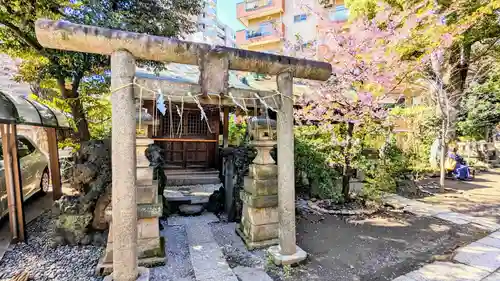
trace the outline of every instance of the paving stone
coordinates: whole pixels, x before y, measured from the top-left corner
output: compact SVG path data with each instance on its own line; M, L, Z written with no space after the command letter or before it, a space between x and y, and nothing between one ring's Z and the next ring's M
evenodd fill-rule
M194 224L190 224L186 225L186 228L188 240L190 246L200 245L205 243L209 243L215 241L209 225L208 224L198 223L192 223Z
M415 215L420 216L434 216L440 213L444 213L451 212L448 208L437 206L419 201L406 198L399 195L393 194L385 194L382 198L383 202L387 204L391 205L397 208L402 208L406 211Z
M500 232L495 232L477 241L476 242L481 244L490 246L500 248Z
M481 280L482 281L499 281L500 279L500 272L496 272Z
M204 280L231 281L238 281L238 280L227 263L223 254L219 246L215 241L194 246L190 245L190 252L191 260L195 274L197 280L204 281ZM206 227L210 229L208 225Z
M491 237L496 239L500 239L500 231L496 231L498 232L494 232L488 235L488 237Z
M387 204L392 205L398 207L403 207L408 205L413 202L415 201L396 194L384 194L382 198L383 202L384 202Z
M418 216L432 216L436 215L436 211L433 208L433 206L428 204L422 203L415 201L405 207L404 208L403 210Z
M496 223L496 221L495 219L483 218L474 217L474 218L471 222L473 225L479 228L491 231L495 231L500 229L500 224Z
M447 212L443 213L440 213L434 216L436 217L453 223L456 224L462 225L470 223L471 219L471 217L466 215L454 212Z
M453 259L458 262L472 266L489 272L493 272L499 268L500 268L500 248L485 245L477 242L474 242L466 246L458 249L456 254Z
M405 275L409 281L413 280L418 281L479 281L483 278L487 276L490 272L483 270L463 264L447 262L434 262L423 267L418 270L409 273ZM402 281L406 279L402 279Z
M416 281L416 280L406 276L407 275L402 275L404 276L396 277L398 278L391 280L394 281Z
M218 222L219 220L214 214L206 212L199 216L193 217L172 216L168 218L168 225L184 225L186 230L191 262L195 276L197 281L239 281L229 266L220 247L213 237L209 223Z
M233 268L233 271L241 281L273 281L266 272L260 269L241 266L236 266L238 267Z
M173 215L168 217L167 222L169 226L181 225L185 225L185 218L181 216L175 215Z

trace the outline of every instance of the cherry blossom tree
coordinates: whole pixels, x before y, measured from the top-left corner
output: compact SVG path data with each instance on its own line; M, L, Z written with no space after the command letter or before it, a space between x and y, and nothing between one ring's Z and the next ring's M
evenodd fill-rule
M443 146L441 157L441 186L444 190L444 164L447 143L455 137L457 114L467 83L469 69L475 59L480 59L500 41L500 0L444 1L425 0L409 1L382 1L376 0L354 1L346 1L354 17L347 26L333 25L320 32L315 54L317 59L323 59L330 62L333 67L332 79L320 87L317 97L309 101L301 114L301 118L321 120L328 123L329 109L337 107L332 102L339 105L338 99L344 100L343 106L348 114L334 110L333 117L349 122L363 116L359 110L368 111L362 101L368 96L374 111L379 112L378 106L388 95L405 92L400 89L415 90L424 81L426 86L419 89L430 93L433 97L442 120L441 137ZM324 19L321 9L304 4L303 9ZM479 43L486 46L485 51L474 53L473 45ZM355 103L354 107L345 106L346 102Z
M344 128L341 146L342 162L342 193L345 201L349 199L349 184L352 168L352 161L358 152L353 147L353 138L356 128L361 129L367 122L371 123L376 122L381 126L387 128L386 132L390 132L390 125L386 120L387 112L385 105L389 99L393 102L398 101L405 91L406 80L412 75L414 65L403 61L392 44L395 37L400 36L390 24L382 28L375 21L361 18L347 25L342 26L334 24L322 30L318 30L319 34L317 44L311 48L301 50L300 55L313 57L331 63L333 71L330 79L319 85L310 84L313 92L300 98L298 101L302 108L296 111L296 119L303 123L314 124L329 129L334 124L343 124Z
M440 138L441 147L440 164L441 173L440 180L441 191L445 190L445 162L447 155L447 144L456 138L456 131L461 102L470 84L471 76L471 67L484 65L483 58L496 50L500 37L500 0L487 1L481 0L459 1L430 1L426 0L406 2L398 2L386 1L392 9L391 13L374 9L371 13L368 3L374 1L368 0L359 6L361 1L351 1L354 9L369 11L380 25L389 17L393 18L398 24L398 29L408 34L394 42L401 53L407 60L420 61L422 66L415 80L419 82L423 81L434 100L441 121ZM478 78L477 72L472 77Z

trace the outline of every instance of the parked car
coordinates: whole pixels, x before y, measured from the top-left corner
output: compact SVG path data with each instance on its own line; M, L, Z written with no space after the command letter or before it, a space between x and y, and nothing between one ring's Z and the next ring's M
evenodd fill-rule
M50 185L49 168L48 170L49 162L47 156L36 146L32 140L27 137L18 134L17 140L18 148L18 155L20 163L22 188L23 192L23 198L25 201L35 194L48 192ZM7 194L2 145L1 138L0 139L0 218L1 218L8 214L8 209Z

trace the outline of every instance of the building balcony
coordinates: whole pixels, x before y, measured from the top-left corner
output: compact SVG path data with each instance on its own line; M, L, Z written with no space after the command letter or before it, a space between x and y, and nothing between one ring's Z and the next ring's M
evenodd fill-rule
M259 28L255 29L241 30L236 33L236 44L242 48L254 50L264 48L265 50L265 45L273 43L280 42L284 38L285 28L284 24L280 22L270 22L259 25Z
M349 12L347 8L343 5L337 5L337 6L327 9L325 9L325 13L323 17L319 20L318 25L318 29L323 30L334 28L342 27L344 23L348 20L349 14Z
M285 0L245 0L242 2L237 4L237 18L246 26L248 26L248 22L252 19L259 18L271 15L276 14L284 13Z

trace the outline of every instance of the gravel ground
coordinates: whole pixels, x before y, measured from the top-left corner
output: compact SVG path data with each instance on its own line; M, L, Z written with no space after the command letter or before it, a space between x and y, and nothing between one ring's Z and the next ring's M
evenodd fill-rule
M224 223L214 223L210 224L214 238L221 248L230 267L233 268L237 266L253 267L254 268L264 269L266 265L266 254L264 250L260 250L248 251L240 237L235 233L236 223Z
M223 252L230 267L233 268L240 266L265 271L272 280L277 281L288 281L288 279L292 273L286 271L281 267L277 267L269 260L265 249L258 249L251 251L248 250L242 240L235 232L236 223L229 223L222 222L218 223L214 223L210 224L212 232L216 241L221 247ZM293 268L294 271L300 270L300 268ZM304 280L311 280L309 279L301 279Z
M62 246L55 248L50 248L50 238L52 235L52 228L53 222L50 217L50 212L45 212L27 225L28 238L27 243L21 243L14 245L12 250L6 252L4 256L0 261L0 279L7 279L19 272L25 271L29 272L31 280L39 281L52 280L75 280L95 281L102 280L102 277L98 277L94 274L97 263L103 252L104 247L88 246Z
M195 277L190 258L186 231L183 226L167 226L167 222L162 221L164 228L161 232L161 235L165 238L167 246L167 261L165 266L156 267L151 269L151 281L195 281Z

